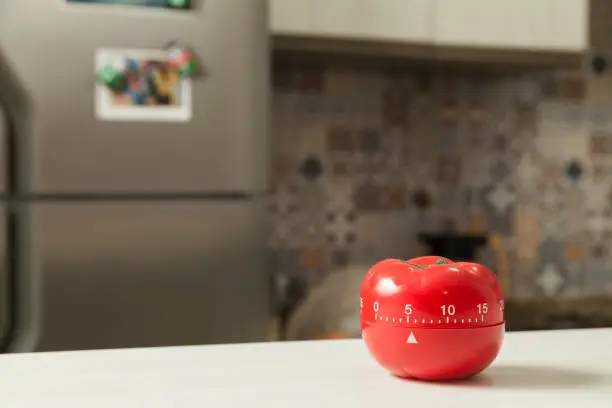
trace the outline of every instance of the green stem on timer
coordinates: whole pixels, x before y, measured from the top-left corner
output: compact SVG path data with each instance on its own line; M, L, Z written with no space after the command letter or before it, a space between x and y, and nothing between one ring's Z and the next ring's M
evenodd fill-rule
M427 265L414 264L415 263L405 262L420 269L426 269L427 267ZM440 265L449 263L447 261L443 259L440 259L433 264L434 265Z

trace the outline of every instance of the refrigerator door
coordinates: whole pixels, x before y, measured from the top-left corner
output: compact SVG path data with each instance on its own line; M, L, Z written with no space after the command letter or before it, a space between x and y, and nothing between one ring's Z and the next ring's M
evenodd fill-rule
M11 311L9 308L11 307L10 296L10 283L8 279L9 272L8 241L8 215L5 204L1 204L0 207L0 343L6 346L7 337L8 321Z
M2 95L0 95L0 196L4 196L7 192L7 172L9 164L7 159L8 141L9 133L7 117L4 108L2 99Z
M216 204L176 203L170 201L153 203L133 202L35 204L33 210L36 244L42 284L41 335L37 350L89 349L259 341L266 340L270 323L269 288L264 247L265 239L263 205L258 202Z
M208 0L195 3L195 10L183 11L97 4L75 4L64 1L19 0L0 2L0 54L17 74L31 106L28 115L28 134L19 136L32 139L30 157L35 159L33 171L23 187L34 193L109 193L225 191L265 191L267 180L268 96L269 92L267 0ZM206 75L193 81L193 119L186 123L130 122L97 121L94 117L95 51L100 48L161 49L174 39L186 44L205 67Z

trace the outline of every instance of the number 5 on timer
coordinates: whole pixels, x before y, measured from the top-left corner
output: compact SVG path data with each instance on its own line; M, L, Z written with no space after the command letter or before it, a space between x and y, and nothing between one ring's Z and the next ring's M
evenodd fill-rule
M379 262L370 269L363 280L360 299L362 336L370 353L379 364L396 376L430 380L447 380L464 378L477 374L489 366L497 356L502 345L505 328L503 308L504 302L501 287L494 273L485 267L476 263L456 262L441 257L425 256L406 261L390 259Z

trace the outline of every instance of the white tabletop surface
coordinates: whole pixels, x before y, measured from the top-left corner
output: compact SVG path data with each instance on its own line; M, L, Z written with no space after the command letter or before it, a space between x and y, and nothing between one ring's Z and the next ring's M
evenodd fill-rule
M475 379L459 383L440 384L401 380L391 376L377 366L367 353L361 340L342 340L256 344L71 352L0 355L0 407L5 408L117 408L266 407L312 408L387 407L459 408L496 407L569 407L573 408L612 407L612 329L568 331L508 333L501 355L493 366Z

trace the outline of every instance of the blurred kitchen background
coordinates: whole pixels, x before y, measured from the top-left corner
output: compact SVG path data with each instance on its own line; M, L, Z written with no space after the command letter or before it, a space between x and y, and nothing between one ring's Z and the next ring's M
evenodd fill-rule
M481 262L497 272L506 292L508 330L612 326L612 3L604 0L487 1L483 0L269 0L194 1L194 10L144 12L124 9L56 10L57 4L44 5L46 20L23 5L0 5L0 101L5 112L5 227L3 298L5 349L25 351L359 336L357 296L361 279L371 264L386 257L410 258L428 253ZM193 46L210 72L194 85L193 120L188 124L99 123L93 120L87 76L94 46L148 47L177 37ZM61 84L51 82L65 74L62 58L71 61L76 88L63 94ZM58 38L41 50L43 37L53 34ZM25 37L18 31L27 26L41 30ZM110 18L117 28L106 29Z

